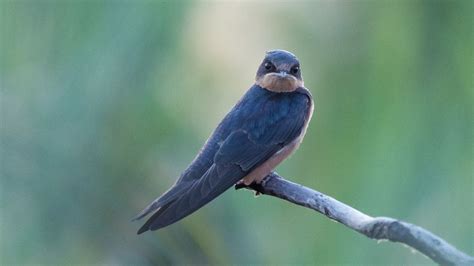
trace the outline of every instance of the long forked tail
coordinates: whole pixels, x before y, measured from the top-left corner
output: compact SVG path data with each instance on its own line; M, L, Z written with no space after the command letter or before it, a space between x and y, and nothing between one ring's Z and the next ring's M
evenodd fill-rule
M193 184L190 182L182 182L177 184L176 184L169 189L169 190L164 193L158 198L151 203L137 215L131 220L134 221L139 220L151 213L159 209L161 209L167 204L174 200L175 200L185 191Z
M240 174L234 173L234 177L228 176L229 170L226 174L219 176L215 165L213 165L201 178L196 180L188 186L181 193L165 203L160 205L157 210L138 231L137 233L140 234L149 230L157 230L173 223L189 215L218 196L242 178ZM153 208L146 208L137 218L139 219L145 216L157 207Z

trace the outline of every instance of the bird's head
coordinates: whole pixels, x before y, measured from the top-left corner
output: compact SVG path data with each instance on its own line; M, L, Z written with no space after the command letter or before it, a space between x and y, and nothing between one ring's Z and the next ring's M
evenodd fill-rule
M285 50L272 50L267 52L263 61L257 70L256 79L256 84L261 87L274 92L290 92L295 90L300 87L304 87L304 84L301 72L299 61L295 55Z

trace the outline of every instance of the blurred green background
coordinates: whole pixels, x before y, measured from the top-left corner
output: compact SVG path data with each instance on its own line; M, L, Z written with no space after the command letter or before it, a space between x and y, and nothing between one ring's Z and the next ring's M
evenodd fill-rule
M221 264L433 264L430 260L398 244L372 241L317 213L270 197L253 197L251 192L230 190L195 214L163 230L138 236L135 232L143 222L129 222L132 217L169 187L192 159L220 120L252 83L257 68L266 50L280 48L292 51L300 58L306 85L315 97L316 109L304 142L299 151L278 168L278 172L289 179L326 193L371 215L390 216L420 225L436 233L467 253L474 254L473 120L473 1L444 1L210 2L163 3L148 1L2 1L0 6L1 140L1 221L0 264L107 264L114 265Z

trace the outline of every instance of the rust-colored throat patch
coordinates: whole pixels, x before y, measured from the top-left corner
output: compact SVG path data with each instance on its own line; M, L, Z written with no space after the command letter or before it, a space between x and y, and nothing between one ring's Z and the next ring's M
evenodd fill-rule
M299 80L295 77L291 75L284 73L268 73L263 76L256 79L256 84L261 87L274 92L291 92L295 90L300 87L304 87L304 84L302 80Z

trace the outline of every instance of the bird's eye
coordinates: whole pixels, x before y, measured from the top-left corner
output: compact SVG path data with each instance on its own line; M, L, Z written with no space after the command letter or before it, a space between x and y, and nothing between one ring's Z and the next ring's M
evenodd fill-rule
M291 71L291 74L295 74L294 75L298 73L299 71L299 66L296 66L292 67L290 71Z
M274 67L272 63L268 62L266 62L264 66L266 70L270 70L274 69Z

